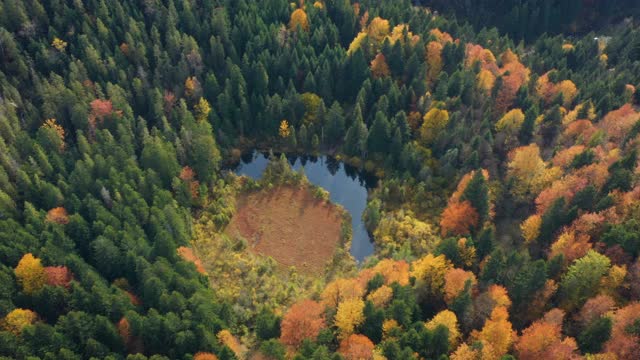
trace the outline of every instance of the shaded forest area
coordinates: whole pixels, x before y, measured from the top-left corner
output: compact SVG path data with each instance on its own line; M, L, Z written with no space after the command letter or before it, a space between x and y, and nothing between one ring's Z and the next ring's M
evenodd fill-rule
M637 1L629 0L534 0L520 1L504 0L500 1L482 0L478 1L458 0L449 1L445 0L416 0L412 2L419 6L430 6L448 15L454 14L458 19L471 23L476 29L496 27L502 32L507 34L515 40L535 41L542 33L555 34L563 33L574 35L585 34L589 32L603 30L608 26L615 25L625 19L633 16L637 17L640 12L640 7Z

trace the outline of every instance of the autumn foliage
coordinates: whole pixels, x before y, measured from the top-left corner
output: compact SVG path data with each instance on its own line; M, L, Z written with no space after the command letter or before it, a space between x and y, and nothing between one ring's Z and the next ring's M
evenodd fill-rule
M205 270L201 260L198 258L191 248L183 246L182 246L177 249L177 251L178 255L186 261L191 262L196 266L196 270L200 273L202 274L206 274L206 270Z
M366 360L373 359L373 354L374 344L366 336L358 334L353 334L341 341L340 346L338 352L347 360Z
M509 315L505 307L500 306L493 309L490 318L486 320L484 327L479 331L471 332L473 336L483 343L482 355L482 359L499 359L508 352L511 346L516 339L516 335L512 328L512 326L508 319Z
M304 10L299 8L294 11L291 15L289 23L289 29L293 31L297 30L299 28L305 31L308 31L310 27L307 14Z
M390 72L389 66L387 64L385 56L381 53L378 53L372 61L370 66L372 74L374 78L381 78L389 76Z
M478 224L479 216L476 210L471 205L469 201L465 201L461 202L450 202L442 214L440 224L442 236L445 236L449 234L454 235L462 235L469 234L471 229L475 228Z
M326 306L334 308L337 308L339 304L345 301L360 298L364 295L366 282L364 283L355 278L349 279L339 278L327 284L321 295L321 303Z
M37 314L31 310L27 309L13 309L0 323L0 327L5 330L10 332L16 335L19 335L25 327L34 323L37 319Z
M476 276L471 272L456 268L452 268L446 273L445 278L445 301L450 304L465 288L468 281L472 288L476 283Z
M44 268L41 263L40 259L34 257L31 253L27 253L22 257L14 271L18 282L20 283L25 294L32 294L40 289L45 285L47 278Z
M640 318L640 303L634 302L616 311L613 315L613 325L610 340L605 343L605 351L613 353L621 360L630 360L640 358L640 335L629 332L628 329L638 322Z
M46 218L47 221L63 225L68 224L69 220L67 212L65 208L61 207L57 207L48 211Z
M194 360L218 360L218 358L215 354L208 352L197 352L193 357Z
M335 316L335 326L339 329L341 338L345 338L353 333L356 326L360 325L364 320L364 315L363 311L365 306L364 301L358 298L352 298L354 299L349 299L342 302L338 305L337 312Z
M71 282L73 279L73 275L69 269L65 266L52 266L46 267L44 269L46 276L46 284L52 286L59 286L67 288L69 287Z
M534 360L545 359L560 360L577 358L577 345L575 339L562 336L562 316L564 315L561 311L559 319L552 317L546 317L533 323L532 325L525 329L515 345L515 349L518 354L518 358L524 360Z
M283 344L296 348L301 344L304 339L309 339L314 340L322 329L326 328L324 316L324 307L320 304L311 300L304 300L293 305L283 317L281 325L281 335L280 339Z

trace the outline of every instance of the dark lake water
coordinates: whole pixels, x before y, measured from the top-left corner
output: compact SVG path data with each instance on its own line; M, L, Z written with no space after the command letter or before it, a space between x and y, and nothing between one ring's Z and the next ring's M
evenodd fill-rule
M350 251L356 260L361 261L368 256L373 254L374 248L371 238L365 228L362 215L366 207L368 190L376 185L377 181L374 177L361 172L357 169L328 156L312 157L286 156L293 169L298 170L303 166L305 174L310 182L327 190L330 194L331 201L344 207L351 215L353 232L352 243ZM241 161L234 170L237 175L245 175L254 179L259 179L269 162L268 155L258 151L242 156Z

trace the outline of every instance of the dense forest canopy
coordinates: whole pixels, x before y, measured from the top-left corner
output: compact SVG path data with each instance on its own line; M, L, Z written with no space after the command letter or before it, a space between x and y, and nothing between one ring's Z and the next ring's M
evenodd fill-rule
M35 359L554 359L640 359L640 111L640 27L631 19L600 27L638 10L635 1L421 1L444 15L411 1L165 0L0 0L0 358ZM301 182L302 174L291 173L285 158L273 158L264 180L259 183L237 178L222 168L254 148L285 153L330 155L379 176L378 186L370 192L363 219L375 242L375 254L358 267L345 252L315 280L277 269L271 260L249 254L246 243L233 243L223 232L235 213L235 196L243 191Z

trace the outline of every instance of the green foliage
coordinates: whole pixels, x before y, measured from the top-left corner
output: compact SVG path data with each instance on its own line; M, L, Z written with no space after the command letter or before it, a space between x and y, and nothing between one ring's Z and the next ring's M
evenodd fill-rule
M569 310L572 310L582 305L590 297L594 296L598 291L602 277L607 273L611 265L609 258L592 250L583 257L577 260L571 265L566 273L561 279L559 294L563 307Z
M581 350L585 353L589 353L593 354L598 353L602 350L603 344L608 341L611 336L612 324L612 320L608 317L601 317L592 320L577 338L578 344Z

